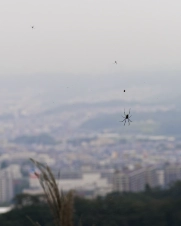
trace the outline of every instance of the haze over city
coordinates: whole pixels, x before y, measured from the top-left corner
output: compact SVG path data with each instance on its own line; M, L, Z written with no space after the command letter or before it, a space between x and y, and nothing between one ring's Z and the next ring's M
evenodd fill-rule
M181 19L180 10L181 4L179 0L175 0L171 2L167 0L154 1L145 1L141 0L133 1L103 0L95 1L85 0L72 1L74 0L62 1L54 0L52 1L44 0L25 2L22 0L13 1L9 0L0 2L1 24L1 40L0 47L1 51L0 55L1 59L0 63L1 75L6 74L15 74L58 73L70 73L75 75L80 74L84 76L88 76L92 74L105 74L112 70L112 64L116 60L119 66L117 70L121 75L121 71L179 71L181 68L180 62L181 54L181 43L180 45L181 32L179 28Z
M112 192L143 192L146 186L152 189L158 188L161 190L168 189L171 183L181 180L181 106L180 102L181 94L181 33L180 26L181 16L180 12L181 1L155 0L150 1L140 0L79 0L75 1L71 0L62 1L54 0L32 0L27 2L22 0L1 0L0 5L0 148L0 206L14 205L13 198L20 194L38 195L43 193L38 177L37 169L28 159L32 158L50 166L57 182L65 192L75 188L78 196L85 198L93 199L99 196L103 197ZM127 119L132 114L130 123L121 120Z

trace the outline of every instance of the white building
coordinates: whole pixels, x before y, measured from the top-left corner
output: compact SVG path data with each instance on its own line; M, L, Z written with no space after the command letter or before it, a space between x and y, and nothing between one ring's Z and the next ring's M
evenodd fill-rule
M115 171L113 178L113 191L117 191L122 192L126 191L137 192L145 190L146 183L147 184L152 188L159 185L158 180L157 168L156 166L152 166L150 167L142 168L130 171Z
M110 183L107 182L109 181L105 178L102 178L100 173L83 173L81 178L70 179L66 179L56 180L58 185L59 189L64 191L65 192L69 191L70 190L74 190L78 192L79 193L85 194L87 193L91 194L89 196L93 197L99 195L104 195L112 191L112 184ZM27 193L31 194L32 192L35 193L39 194L42 191L38 178L34 177L33 176L30 180L31 189L27 189L23 190L23 193Z
M145 169L141 168L142 169L134 170L134 171L129 173L129 190L133 192L137 192L142 191L145 189L145 185L147 184L146 177L146 173Z
M113 176L113 191L121 191L119 192L128 191L130 190L129 181L129 175L120 171L117 170L117 172L116 170Z
M165 177L165 185L169 185L173 183L178 180L181 180L181 165L179 164L169 164L167 165L166 165L164 169Z
M161 172L158 172L158 168L155 164L154 166L147 167L145 172L146 174L146 183L152 188L159 186L161 182Z
M13 179L11 170L8 166L8 168L2 169L0 171L0 203L6 203L11 201L14 195L13 192Z
M158 169L156 173L157 173L158 186L163 187L164 187L165 183L165 173L163 169L159 169L159 171Z
M13 180L14 179L21 179L22 178L21 169L20 165L16 164L12 164L8 167L11 172Z

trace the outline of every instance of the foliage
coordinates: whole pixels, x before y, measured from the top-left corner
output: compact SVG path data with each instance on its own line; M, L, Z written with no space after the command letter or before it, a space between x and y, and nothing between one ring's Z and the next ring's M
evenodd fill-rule
M90 200L79 197L75 197L73 207L73 202L68 201L68 196L64 195L59 197L56 205L51 204L52 211L59 210L53 215L49 214L48 203L44 198L50 193L45 194L45 196L37 196L24 194L16 196L15 201L15 208L10 212L0 215L1 226L20 226L24 225L29 226L33 224L28 220L26 216L29 216L34 222L38 222L41 226L66 225L70 225L69 221L67 221L68 217L73 218L71 225L80 226L97 226L150 226L176 226L181 225L181 182L177 182L168 189L164 190L157 188L153 189L147 186L145 192L133 193L129 192L123 193L114 192L104 197L100 197ZM60 217L55 225L55 216ZM48 177L48 181L52 181ZM57 204L61 201L61 205ZM44 180L46 178L44 174Z

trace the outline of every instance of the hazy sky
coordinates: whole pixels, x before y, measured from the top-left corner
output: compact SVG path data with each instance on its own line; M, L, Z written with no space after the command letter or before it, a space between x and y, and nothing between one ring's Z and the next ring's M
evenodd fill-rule
M48 73L58 73L63 72L75 74L83 73L90 74L105 73L127 71L152 70L177 71L181 71L181 15L180 11L181 7L181 0L73 0L0 0L0 75L7 74ZM116 59L119 65L113 64ZM30 27L34 25L34 30Z

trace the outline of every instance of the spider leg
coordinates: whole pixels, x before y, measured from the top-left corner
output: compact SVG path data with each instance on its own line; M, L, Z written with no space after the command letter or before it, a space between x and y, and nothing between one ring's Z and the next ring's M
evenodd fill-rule
M131 107L129 110L129 114L128 115L130 114Z
M125 112L125 108L124 111L124 115L126 116Z
M118 121L120 122L124 122L124 126L126 122L126 119L122 120L124 121Z
M133 115L129 116L130 119L131 116Z
M129 126L130 125L129 118L127 119L128 121Z
M128 120L129 122L133 122L129 119Z
M121 115L124 119L125 117Z

